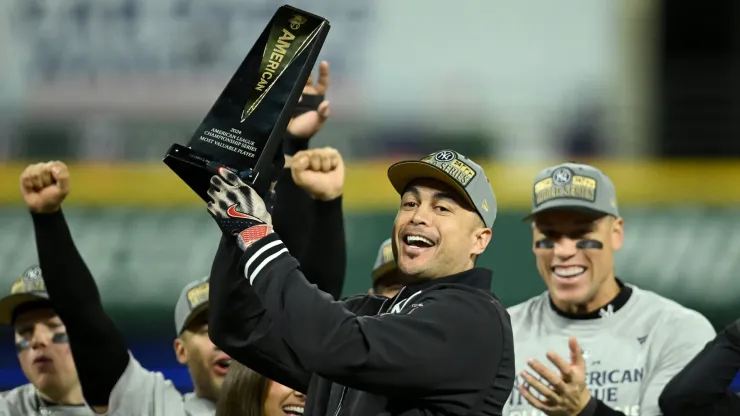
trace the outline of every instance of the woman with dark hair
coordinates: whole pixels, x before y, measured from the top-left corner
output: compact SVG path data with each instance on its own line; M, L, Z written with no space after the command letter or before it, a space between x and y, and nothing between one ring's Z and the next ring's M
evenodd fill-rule
M229 370L225 378L217 405L216 416L272 416L303 415L306 398L304 394L272 381L234 360L230 365Z

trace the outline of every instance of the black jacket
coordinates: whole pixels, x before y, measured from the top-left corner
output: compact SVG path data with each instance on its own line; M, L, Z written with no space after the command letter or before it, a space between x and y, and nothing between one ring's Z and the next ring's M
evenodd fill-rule
M235 359L275 381L307 394L306 415L477 415L499 415L514 385L514 350L510 319L505 309L489 291L491 280L490 271L478 269L404 288L393 300L366 294L337 302L306 280L297 261L292 257L276 234L271 234L256 243L242 254L230 235L222 238L213 266L210 284L211 308L209 334L214 343Z
M666 385L659 399L659 404L665 416L689 415L712 416L721 416L740 415L740 396L727 390L740 369L740 319L719 333L714 340L710 341L700 353L680 372Z

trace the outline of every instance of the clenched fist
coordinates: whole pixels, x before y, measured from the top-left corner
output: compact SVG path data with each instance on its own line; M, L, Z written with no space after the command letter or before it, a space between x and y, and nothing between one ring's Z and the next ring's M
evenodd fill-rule
M345 169L343 160L339 152L335 149L328 147L301 151L295 154L291 166L291 172L294 182L300 187L310 194L313 198L324 201L332 200L342 195L343 191Z
M31 211L35 213L51 213L59 210L63 201L69 193L70 187L70 176L68 168L64 163L56 161L29 165L23 172L20 177L20 190L24 201Z

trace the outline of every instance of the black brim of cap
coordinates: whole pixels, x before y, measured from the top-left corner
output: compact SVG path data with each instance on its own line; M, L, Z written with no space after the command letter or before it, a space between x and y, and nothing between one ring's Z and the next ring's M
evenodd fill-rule
M606 212L588 207L582 206L575 205L571 206L558 206L541 209L539 209L523 218L522 222L527 222L531 221L539 214L549 212L555 212L559 211L568 212L576 212L586 214L592 216L594 220L607 216L612 214Z
M207 311L209 307L209 303L207 302L201 305L200 305L194 309L189 313L179 329L178 334L181 335L190 325L193 321L203 313Z
M420 179L431 179L439 181L448 185L452 188L469 203L472 208L476 206L472 199L465 189L456 181L440 168L425 162L417 161L403 161L394 164L389 167L387 174L390 181L395 190L401 195L412 181Z
M48 301L48 296L45 296L39 292L40 293L18 293L7 296L0 301L0 324L7 325L12 324L14 311L21 306L28 303L42 301Z
M387 262L378 267L372 271L371 275L373 282L382 276L388 273L397 269L397 265L395 261L390 261L392 262Z

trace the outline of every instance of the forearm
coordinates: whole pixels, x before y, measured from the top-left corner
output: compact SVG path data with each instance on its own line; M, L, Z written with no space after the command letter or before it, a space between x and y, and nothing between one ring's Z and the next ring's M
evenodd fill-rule
M740 412L740 398L728 392L728 388L740 369L740 321L737 321L718 334L715 339L708 343L702 351L671 380L662 392L659 403L665 415L684 414L695 412L708 415L732 414L733 411Z
M222 235L212 266L209 282L209 335L214 343L228 353L231 348L245 343L257 321L264 313L264 309L251 287L242 285L243 278L239 275L238 268L241 252L237 245L233 236L227 235Z
M621 412L610 407L601 401L597 399L592 397L587 405L583 410L578 416L624 416L624 413Z
M242 259L242 278L252 286L276 326L275 331L279 332L296 353L300 361L310 370L315 371L315 366L327 361L328 357L337 357L332 349L339 345L332 340L342 339L345 344L353 341L358 330L355 326L356 316L345 308L343 303L334 301L329 294L316 289L305 277L299 268L299 264L295 258L291 256L275 232L254 243L246 250Z
M314 229L315 219L311 214L314 209L314 201L309 194L295 184L292 177L290 169L282 169L276 186L274 210L272 216L274 229L282 236L284 242L288 248L300 262L306 261L307 252Z
M297 362L285 346L254 291L239 271L239 265L242 252L238 247L233 236L223 235L212 266L209 286L210 292L209 335L214 344L239 362L273 380L305 394L310 376Z
M297 262L287 251L277 235L273 233L257 241L245 251L243 260L245 280L253 286L278 331L297 358L308 371L349 387L384 395L411 394L436 388L474 369L443 360L452 350L481 351L471 359L478 366L494 365L496 354L490 353L500 349L502 329L501 325L493 325L493 316L486 315L492 307L488 300L471 305L464 295L450 294L461 298L446 300L421 296L417 302L426 306L413 313L389 313L376 316L358 316L347 308L344 303L333 300L330 295L319 290L304 277ZM467 339L477 339L475 346L469 347ZM454 320L450 316L450 310L459 311ZM458 318L468 323L467 327L459 325Z
M59 211L51 214L32 214L35 232L39 262L52 305L67 329L70 345L86 400L93 406L101 406L107 404L110 393L127 366L129 357L123 336L109 316L105 313L95 281L75 245L63 214ZM106 357L101 361L96 357Z
M342 206L342 196L330 201L315 201L314 209L316 221L307 251L305 259L296 258L299 262L306 278L309 282L317 285L319 289L331 295L335 300L340 298L345 278L347 258L345 233Z

